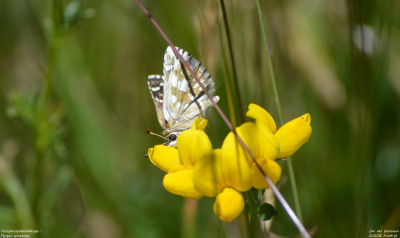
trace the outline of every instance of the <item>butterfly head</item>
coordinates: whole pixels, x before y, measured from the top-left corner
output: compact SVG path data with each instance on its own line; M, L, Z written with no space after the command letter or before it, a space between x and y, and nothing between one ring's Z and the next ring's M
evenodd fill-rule
M168 146L175 147L177 146L177 140L179 133L173 132L171 133L164 138L166 138L166 142L164 143Z
M164 139L166 141L162 144L167 146L176 147L177 145L177 139L179 135L182 132L178 132L164 131L163 135L160 135L152 132L148 129L147 128L147 133L151 135L153 135Z

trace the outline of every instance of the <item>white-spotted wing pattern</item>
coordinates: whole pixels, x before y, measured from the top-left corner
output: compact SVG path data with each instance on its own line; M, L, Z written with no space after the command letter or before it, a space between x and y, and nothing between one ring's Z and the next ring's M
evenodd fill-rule
M163 134L167 140L165 144L172 146L176 146L176 139L181 132L190 128L194 120L198 117L205 117L206 110L213 105L196 81L174 53L171 47L168 46L164 55L163 71L163 75L148 75L148 81L149 89L155 105L158 119L160 124L164 131ZM211 95L215 95L215 89L214 82L207 70L192 56L185 50L175 47L183 57ZM219 96L212 96L215 102L219 101Z

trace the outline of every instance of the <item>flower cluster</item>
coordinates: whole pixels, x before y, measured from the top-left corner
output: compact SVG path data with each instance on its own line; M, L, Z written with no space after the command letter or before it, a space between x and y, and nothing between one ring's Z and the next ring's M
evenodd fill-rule
M210 141L204 130L207 124L206 120L202 118L197 118L190 129L181 133L177 140L177 148L159 145L149 149L148 154L151 162L167 173L163 180L163 186L169 192L189 198L199 199L203 196L216 197L213 209L218 218L224 221L230 222L240 214L244 207L245 202L241 193L247 191L253 187L257 189L265 189L269 186L257 165L258 164L269 178L275 183L280 179L282 170L276 159L290 156L298 150L309 139L312 130L310 124L311 118L309 113L305 114L285 124L277 130L275 122L268 112L256 104L250 104L246 116L256 120L252 122L246 122L235 129L237 133L252 153L257 164L254 161L240 144L232 131L226 137L221 148L213 149Z

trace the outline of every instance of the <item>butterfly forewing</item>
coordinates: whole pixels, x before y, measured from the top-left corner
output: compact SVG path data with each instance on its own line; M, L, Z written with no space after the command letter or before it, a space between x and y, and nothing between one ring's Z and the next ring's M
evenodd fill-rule
M164 55L163 72L163 76L157 75L150 75L148 78L149 89L156 107L158 119L164 130L164 135L168 135L171 133L177 135L181 132L190 128L195 118L200 117L205 117L205 112L212 104L199 85L191 75L189 70L181 63L179 59L174 53L171 47L168 47ZM194 72L206 89L212 96L215 92L214 83L210 75L204 67L195 58L185 51L176 47L176 48ZM218 103L219 97L214 95L213 99ZM167 142L168 146L172 144Z
M165 100L164 109L170 116L167 127L169 126L172 131L184 130L189 129L195 118L200 116L204 117L206 109L211 106L211 102L204 93L200 86L191 75L188 69L185 68L173 51L171 47L168 47L165 53L164 58L165 96ZM211 94L215 94L214 82L205 68L192 56L186 51L177 47L177 49L184 59L189 65L199 79L209 92ZM213 98L218 102L219 97Z

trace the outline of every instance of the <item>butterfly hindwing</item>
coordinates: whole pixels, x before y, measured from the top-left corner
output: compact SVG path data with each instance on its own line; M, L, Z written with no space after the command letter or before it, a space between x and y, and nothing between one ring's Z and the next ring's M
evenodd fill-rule
M163 110L164 98L164 86L165 80L163 76L159 75L149 75L148 78L148 82L149 90L151 94L156 109L157 115L159 122L163 129L165 128L165 119Z

